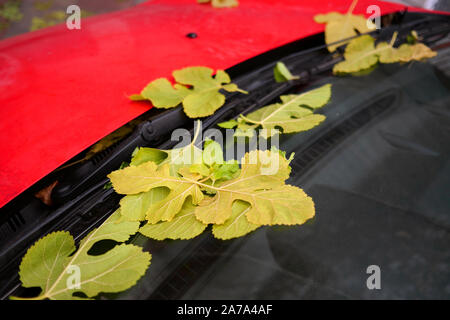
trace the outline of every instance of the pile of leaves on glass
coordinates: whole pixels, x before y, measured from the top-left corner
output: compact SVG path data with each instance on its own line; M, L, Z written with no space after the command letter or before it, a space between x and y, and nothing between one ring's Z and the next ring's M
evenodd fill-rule
M131 287L143 276L150 264L151 255L140 247L124 243L136 233L158 240L186 240L201 235L211 224L214 237L225 240L243 236L263 226L284 225L300 225L315 215L314 201L302 189L285 183L291 173L290 162L294 154L287 158L284 152L275 148L247 152L241 159L224 160L222 146L213 140L205 140L201 149L195 145L201 126L197 126L195 137L188 146L169 150L160 150L152 148L137 148L133 154L129 165L112 172L108 176L115 191L123 196L118 209L100 226L90 233L76 246L74 239L68 232L60 231L49 234L36 242L23 257L19 273L23 287L41 287L41 294L32 299L90 299L102 292L119 292ZM355 2L346 14L332 13L317 15L314 19L319 23L326 23L325 38L330 52L336 52L336 42L347 43L342 62L336 64L332 71L337 75L357 75L371 70L379 63L402 63L432 57L437 54L414 38L412 42L396 45L396 33L390 42L375 43L375 39L366 33L370 30L364 17L352 14ZM247 93L235 85L225 71L201 67L189 67L173 72L174 84L166 78L155 79L138 94L131 95L130 100L149 100L155 108L171 108L181 105L188 116L194 119L211 115L225 103L225 97L220 91ZM300 94L282 95L276 103L268 105L248 114L220 123L220 127L234 130L234 136L252 137L258 128L263 138L267 139L280 132L284 134L305 131L321 124L326 118L314 112L328 103L332 95L331 84L326 85ZM120 243L104 254L93 256L88 253L95 243L108 239ZM274 80L279 82L297 79L281 61L274 69ZM75 269L81 273L81 281L73 286L68 285L70 274Z

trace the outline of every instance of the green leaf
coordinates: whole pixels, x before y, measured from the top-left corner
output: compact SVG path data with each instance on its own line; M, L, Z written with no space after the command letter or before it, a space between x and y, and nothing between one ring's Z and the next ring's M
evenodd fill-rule
M277 132L276 127L282 128L284 133L289 133L305 131L310 129L321 123L326 117L319 114L314 114L313 110L317 109L323 106L330 100L331 94L331 85L328 84L318 88L299 95L285 95L280 97L282 102L269 105L261 108L245 116L241 115L237 127L244 134L251 133L254 131L247 131L258 127L269 130L267 134L262 136L269 136L273 135Z
M99 227L88 234L81 242L77 251L73 238L68 232L60 231L52 233L39 240L28 250L21 263L19 275L24 287L39 287L43 290L38 297L31 299L79 299L73 293L82 292L89 298L93 297L102 292L120 292L134 285L145 272L150 262L151 257L149 253L143 252L141 248L133 245L120 244L102 255L92 255L88 252L96 242L103 240L127 241L131 234L137 233L139 222L118 222L120 215L117 211ZM72 269L79 270L80 274L79 288L69 286Z
M168 157L160 165L168 164L170 169L170 174L176 177L179 173L180 169L193 164L202 164L202 150L198 148L195 145L191 144L190 145L182 148L178 148L170 150L163 150L168 153Z
M248 203L238 200L233 203L232 208L232 212L230 217L224 224L218 225L213 225L212 231L214 236L219 239L226 240L243 236L259 228L259 225L253 224L249 222L246 216L247 212L252 208Z
M274 74L275 81L278 82L284 82L301 78L298 76L293 76L289 70L283 62L277 62L277 63L273 70Z
M139 229L140 233L150 238L158 240L173 239L190 239L195 237L202 233L206 229L207 225L202 223L195 218L195 207L188 201L186 201L181 209L170 222L161 222L154 224L148 223Z
M239 169L239 165L236 160L224 161L222 148L220 144L210 139L206 139L204 146L204 150L202 156L203 163L199 164L193 164L189 169L191 173L197 173L208 179L212 180L213 184L219 180L226 180L234 178L235 175Z
M150 100L156 108L173 108L182 102L185 113L192 118L209 116L224 104L225 96L218 90L223 89L230 92L239 91L245 93L247 91L240 90L235 84L231 84L228 74L222 70L217 71L215 77L212 76L213 70L206 67L188 67L183 69L174 71L173 75L177 83L173 87L169 80L164 78L156 79L149 84L141 91L140 96ZM135 99L138 97L132 95Z
M242 129L238 128L235 130L234 137L239 137L252 138L254 135L254 129ZM257 126L258 125L255 125L255 129Z

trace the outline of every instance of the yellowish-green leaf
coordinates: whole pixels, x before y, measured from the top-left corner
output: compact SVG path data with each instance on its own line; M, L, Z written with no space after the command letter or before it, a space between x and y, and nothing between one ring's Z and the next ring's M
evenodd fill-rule
M193 204L198 204L203 200L204 196L199 186L194 183L173 183L170 188L170 192L167 197L164 198L164 200L156 203L149 208L146 216L147 220L151 223L155 223L161 221L171 221L180 210L188 197L192 199L189 201Z
M133 94L129 96L129 99L133 101L143 101L148 99L144 97L140 94Z
M277 62L277 63L273 70L274 76L276 82L284 82L296 79L299 79L299 76L294 76L289 70L283 62Z
M421 38L418 34L417 31L413 30L407 36L407 43L410 44L414 44L421 40Z
M230 83L222 86L223 89L229 92L238 92L242 93L247 94L248 92L239 88L236 84L232 83Z
M190 172L193 173L197 173L203 176L204 177L208 177L211 173L211 172L210 168L203 163L199 164L193 164L193 165L189 167Z
M168 155L166 159L160 165L168 164L170 168L170 175L177 176L181 168L195 164L202 164L202 150L198 148L193 144L189 145L181 148L177 148L170 150L164 150Z
M219 143L209 139L208 138L205 142L204 147L203 156L202 154L203 163L209 166L211 166L214 164L223 164L224 161L222 148Z
M231 92L238 91L244 93L248 93L240 89L234 84L232 84L230 78L226 72L222 70L218 70L213 78L213 70L206 67L188 67L183 69L174 71L173 75L177 83L173 85L165 78L156 79L149 84L141 91L140 95L132 95L133 100L140 99L140 96L150 100L155 107L160 108L172 108L182 103L185 112L190 118L204 117L212 114L225 103L225 96L218 91L221 89Z
M170 164L164 164L159 167L153 162L147 162L137 166L131 166L120 170L114 171L108 175L116 192L122 194L137 194L143 192L147 192L158 187L166 187L170 189L170 193L164 198L164 201L160 201L152 205L147 211L146 217L152 224L161 221L170 221L179 212L187 197L190 196L193 204L198 204L203 198L203 194L197 184L195 179L176 176L170 175Z
M328 84L318 88L299 95L285 95L280 97L281 103L272 104L259 109L245 116L241 115L237 125L238 129L242 130L243 133L252 132L248 130L260 127L268 130L267 137L276 133L276 127L282 128L284 133L289 133L305 131L310 129L318 125L325 119L325 116L318 114L314 114L313 110L322 107L330 100L331 94L331 85Z
M313 217L315 213L314 203L311 198L306 195L303 190L297 187L289 185L285 185L280 187L258 192L252 195L252 207L246 214L248 221L254 224L269 225L279 224L286 225L302 224Z
M205 141L202 157L203 162L199 164L194 164L189 167L189 172L199 174L208 181L212 180L213 184L220 180L228 180L234 178L239 169L239 165L236 160L224 161L222 148L219 143L209 139Z
M412 50L412 54L411 55L410 60L405 60L405 58L400 59L401 62L407 62L412 60L416 60L419 61L425 59L431 58L437 55L437 52L434 51L425 45L421 43L417 43L415 44L410 46ZM399 49L401 49L401 47L406 45L407 44L403 44Z
M320 14L315 16L314 19L317 23L326 23L325 32L325 41L328 46L328 50L333 53L336 49L336 48L348 42L349 41L343 41L337 44L329 45L332 43L356 36L359 34L368 32L375 29L376 27L371 21L366 19L363 15L354 15L352 13L357 1L354 0L346 14L336 13L338 12L332 12L325 14Z
M155 224L148 223L139 229L140 233L150 238L158 240L173 239L190 239L195 237L202 233L207 226L196 219L195 214L195 205L194 207L190 201L186 201L177 215L169 222L159 222Z
M372 67L378 63L378 53L382 51L386 51L388 49L386 47L382 46L376 49L374 45L375 39L368 35L364 35L359 37L352 40L347 46L344 53L345 61L340 62L333 67L333 72L336 74L344 74L353 73L368 69Z
M60 231L52 233L37 241L27 252L22 261L19 274L24 287L39 287L43 290L38 297L31 299L78 299L73 294L77 292L82 292L89 298L96 296L99 292L120 292L132 286L145 272L150 262L150 254L142 251L139 246L120 244L102 255L92 255L88 252L97 241L109 239L122 242L127 240L131 235L137 232L139 226L139 222L118 222L120 215L117 211L99 227L88 234L81 242L77 250L72 236L67 232ZM71 278L73 273L79 271L79 282L71 283Z
M91 147L83 158L79 160L70 163L64 166L59 168L59 170L63 169L88 160L92 158L99 153L105 150L111 146L118 142L133 131L135 127L139 124L139 120L134 119L125 125L114 131L105 137L100 140Z
M189 90L183 86L178 85L174 86L165 78L160 78L153 81L149 84L141 91L140 95L146 99L150 99L154 107L159 108L171 108L176 106L182 102L185 97L189 94Z
M222 84L227 84L231 81L227 73L222 70L218 70L215 77L212 77L213 71L212 69L205 67L190 67L174 71L173 75L176 81L181 84L191 86L192 88L189 95L183 100L183 106L186 114L191 118L204 117L212 114L225 103L225 96L218 91L221 89L236 91L236 87L224 86Z
M158 187L149 191L140 193L138 194L128 195L122 198L120 202L121 214L124 219L128 221L141 221L145 220L147 215L149 214L149 210L152 206L166 198L170 192L170 189L163 187Z
M170 219L171 215L167 210L177 210L183 203L183 199L189 195L183 188L187 186L182 184L172 191L166 187L157 187L148 191L125 196L121 201L121 214L124 219L130 221L141 221L148 219L154 223L166 216ZM201 150L191 144L185 147L169 150L162 150L151 148L140 148L135 150L132 155L131 166L138 166L149 161L164 168L169 167L169 175L179 177L181 173L185 176L195 179L201 178L191 173L199 173L192 169L198 166L204 165L200 162L202 157ZM207 167L208 175L211 171ZM193 161L194 165L190 165Z
M243 201L238 200L233 203L232 208L232 212L230 217L224 224L218 225L213 225L212 231L214 236L219 239L226 240L243 236L257 229L260 226L250 223L247 218L246 213L252 208L249 204Z
M222 224L230 218L232 210L232 205L235 200L242 200L250 204L251 208L246 216L251 223L263 225L283 224L287 225L303 223L309 217L314 216L314 206L311 198L305 196L304 192L296 187L285 185L284 181L288 178L290 170L288 162L279 152L266 151L253 151L245 155L241 162L243 163L239 177L210 188L216 191L215 197L207 198L196 208L196 218L205 223ZM284 202L287 198L293 205Z
M424 59L431 58L438 54L425 45L421 43L417 43L412 45L405 43L401 45L397 48L393 48L392 45L382 42L377 45L377 49L379 57L379 61L382 63L395 63L399 62L403 63L412 61L414 60L419 61Z
M394 33L390 43L382 42L374 46L375 39L367 34L354 39L347 45L344 55L345 61L339 63L334 66L333 71L336 74L355 74L363 71L372 69L378 62L387 63L408 62L414 60L420 60L433 57L438 54L423 44L419 43L412 45L406 43L397 48L393 47L398 33Z
M378 54L380 63L395 63L407 60L412 56L412 49L410 45L405 44L399 47L400 48L395 48L391 45L385 42L381 42L376 46L376 50Z
M150 161L155 162L153 163L159 164L163 161L168 158L168 153L162 150L157 149L153 148L142 147L137 149L133 153L130 165L136 166L143 163Z

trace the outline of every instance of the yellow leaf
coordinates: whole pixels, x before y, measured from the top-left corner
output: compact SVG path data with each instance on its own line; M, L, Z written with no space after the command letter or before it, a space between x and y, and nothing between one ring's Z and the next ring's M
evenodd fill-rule
M217 192L214 197L205 199L196 209L196 217L204 223L222 224L230 218L233 204L235 200L242 200L250 204L251 208L246 215L250 223L261 225L286 224L287 225L303 223L307 218L314 216L314 207L311 198L307 197L302 190L296 187L284 185L284 181L289 177L290 168L287 160L280 154L276 152L256 150L246 154L242 161L241 174L236 178L225 182L215 187L210 187ZM279 163L275 172L269 172L264 169L270 169L264 166L264 159L272 158L269 164ZM288 198L295 206L283 203ZM278 161L274 161L274 157L278 157Z
M369 21L362 15L356 15L352 14L353 10L356 5L357 1L353 1L347 13L343 14L336 12L332 12L325 14L320 14L315 16L314 19L317 23L326 23L325 32L325 41L328 45L328 50L333 53L336 49L349 41L344 41L334 45L329 45L334 42L340 41L344 39L356 36L359 34L368 32L375 29L375 25L370 21Z
M344 54L345 60L337 64L333 67L333 72L336 74L340 74L353 73L368 69L377 64L378 60L378 52L388 49L384 47L381 47L377 50L374 45L375 39L368 35L364 35L359 37L352 40L347 46Z
M42 291L39 296L31 299L71 300L80 298L72 294L82 292L89 298L96 296L101 292L118 292L130 288L144 274L150 263L151 255L147 252L143 252L142 248L129 244L120 244L105 253L98 255L91 255L89 251L98 242L104 240L112 240L122 242L127 241L139 228L139 222L119 222L121 215L117 212L110 216L102 225L92 231L84 238L80 242L77 249L73 238L68 232L62 231L53 232L42 238L29 248L22 260L19 274L24 287L41 287ZM78 269L80 277L79 286L70 286L72 274Z
M158 187L149 191L140 193L138 194L128 195L122 198L120 202L121 214L123 218L127 221L141 221L145 220L148 213L149 208L156 203L157 203L166 198L169 193L170 193L170 189L163 187Z
M189 196L192 197L191 203L196 204L200 203L204 198L203 194L200 189L196 184L182 183L176 183L171 186L171 190L168 196L162 201L157 202L148 209L146 216L147 220L151 223L155 223L159 221L171 221L176 213L180 212L181 209L186 200Z
M405 44L397 48L392 47L391 45L385 42L382 42L377 45L376 49L378 50L379 60L382 63L396 63L401 61L408 60L412 55L412 51L411 46Z
M281 127L284 133L289 133L305 131L310 129L321 123L326 117L319 114L314 114L311 109L317 109L323 106L330 100L331 94L331 84L326 85L299 95L294 94L281 96L281 103L272 104L261 108L245 116L241 115L239 120L235 124L238 130L240 130L244 133L253 132L248 130L260 126L268 131L267 135L263 134L263 137L273 135L276 131L276 127Z
M182 86L173 87L171 83L165 78L160 78L153 81L144 88L141 92L140 96L146 99L150 99L155 108L171 108L176 106L182 102L185 97L189 94L189 90Z
M156 108L172 108L182 103L185 112L190 118L204 117L212 114L225 103L225 96L218 91L221 89L231 92L239 91L246 94L247 92L238 88L235 84L232 84L230 78L226 72L222 70L218 70L213 78L213 70L209 68L200 66L198 67L189 67L174 71L173 75L177 83L173 86L166 78L162 78L154 80L143 89L139 95L132 95L129 99L136 100L143 98L150 100Z
M301 78L298 76L292 75L292 74L285 64L282 62L277 62L273 70L274 76L274 78L276 82L283 82Z
M437 53L421 43L417 43L412 45L406 43L397 48L393 47L398 33L394 33L390 43L382 42L374 46L375 39L367 34L354 39L347 45L344 55L345 61L339 63L334 66L333 71L336 74L356 73L373 68L378 62L387 63L408 62L414 60L419 60L427 58L434 57Z
M269 190L261 191L254 194L251 198L252 207L246 214L249 222L254 224L269 225L279 224L284 225L302 224L314 216L315 212L314 204L311 198L306 195L300 188L289 185L285 185Z
M212 229L213 234L216 238L224 240L240 237L249 233L257 229L260 226L250 223L247 218L246 214L251 208L249 204L243 201L238 200L233 203L232 208L232 213L230 217L224 224L218 225L214 225Z
M224 224L231 216L233 203L237 200L245 201L251 205L251 210L245 215L251 223L264 225L283 224L300 224L314 215L314 208L311 198L307 197L303 191L296 187L285 185L285 180L289 178L290 171L289 160L285 159L285 155L277 150L269 151L256 150L245 154L241 161L241 170L238 177L212 185L200 179L201 175L191 173L187 167L181 171L183 175L171 176L168 164L163 164L159 167L153 162L144 163L138 166L132 166L112 172L109 177L116 191L122 194L135 194L148 191L158 187L166 187L170 189L169 195L149 209L147 216L151 223L162 221L171 221L180 211L186 201L194 205L199 205L195 209L195 217L204 224ZM205 198L202 192L207 192L215 196ZM285 203L287 198L290 203ZM190 196L190 200L185 200Z
M137 166L131 166L120 170L114 171L108 175L117 193L124 194L137 194L143 192L147 192L155 188L162 187L166 187L170 189L170 193L164 199L164 201L160 201L151 206L146 213L146 217L152 222L156 222L162 220L169 221L178 213L188 196L192 196L192 203L197 204L203 199L203 194L197 185L190 180L189 181L184 178L170 175L170 164L164 164L159 167L154 162L147 162Z
M177 215L169 222L161 222L154 224L148 223L139 229L140 233L150 238L158 240L173 239L182 239L182 240L194 238L203 232L207 226L196 219L195 214L195 207L187 200Z
M424 59L431 58L437 55L437 52L434 51L425 45L421 43L417 43L413 45L410 45L411 50L412 48L412 53L410 59L411 60L406 60L406 59L402 57L399 61L406 62L412 60L420 60ZM403 44L400 48L400 50L402 46L406 46L408 44Z

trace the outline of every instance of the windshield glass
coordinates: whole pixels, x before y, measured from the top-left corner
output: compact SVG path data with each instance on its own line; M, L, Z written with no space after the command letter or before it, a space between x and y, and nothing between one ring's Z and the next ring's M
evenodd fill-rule
M313 198L316 205L316 217L302 226L290 227L277 226L260 228L245 237L227 241L216 240L209 231L190 241L152 241L139 235L132 241L152 251L152 267L138 285L116 297L125 299L136 298L235 299L394 298L450 298L448 282L450 278L450 214L450 161L450 108L449 49L445 50L428 63L413 63L409 65L381 65L369 75L357 77L327 77L312 85L333 84L333 99L322 111L327 117L325 123L307 132L282 136L280 148L288 153L295 152L289 184L300 186ZM381 269L383 290L366 290L367 268L374 264Z

